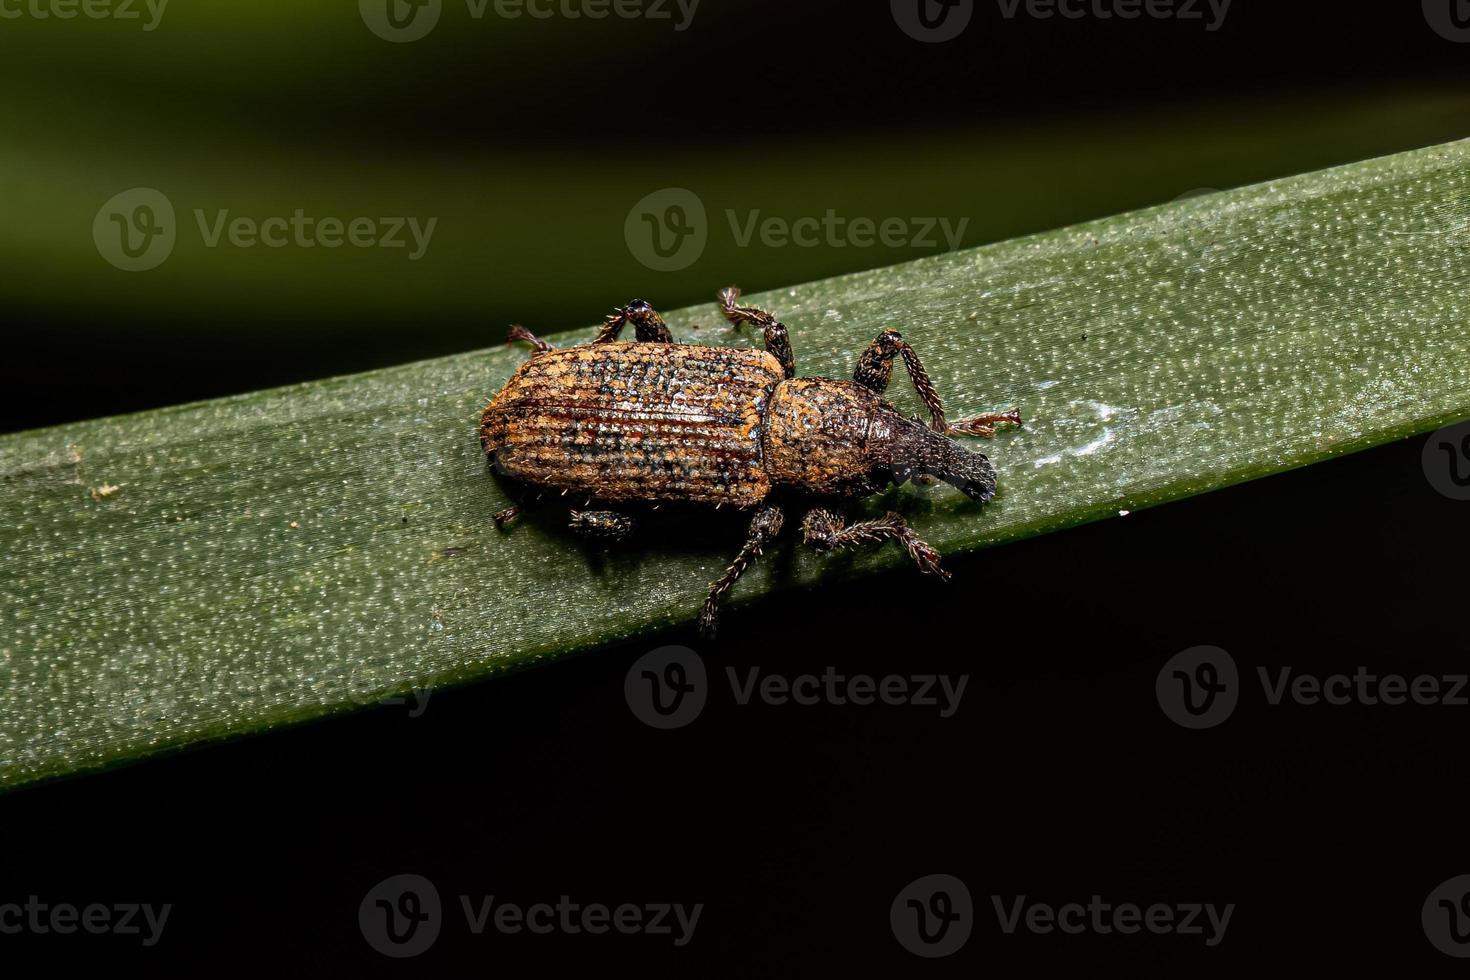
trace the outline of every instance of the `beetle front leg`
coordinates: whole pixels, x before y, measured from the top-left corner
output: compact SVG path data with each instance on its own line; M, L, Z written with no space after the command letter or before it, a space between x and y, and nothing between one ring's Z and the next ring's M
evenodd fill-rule
M860 355L854 374L854 381L880 395L889 388L895 358L902 358L913 385L931 416L932 427L938 432L945 432L947 427L942 402L913 348L896 329L887 328Z
M732 285L719 293L723 314L729 322L737 327L750 323L762 329L766 349L781 363L785 378L795 377L794 356L786 327L771 314L758 308L738 306L738 301L742 291Z
M946 434L962 434L990 438L995 435L996 425L1003 423L1010 423L1020 427L1023 423L1018 408L1008 412L980 415L964 419L948 424Z
M637 524L633 518L614 511L571 511L569 517L569 526L574 532L590 539L614 542L624 540L632 534Z
M901 358L917 393L931 416L931 426L935 431L948 435L973 435L989 437L994 435L996 424L1003 422L1021 423L1019 411L971 417L952 424L947 422L941 398L932 383L916 352L895 328L884 330L860 356L854 374L854 381L881 395L890 387L894 359Z
M864 543L879 543L890 540L898 541L906 550L921 572L947 580L951 575L939 565L940 555L920 538L898 513L890 512L881 518L847 526L840 515L830 510L814 509L805 516L802 527L805 541L823 552Z
M635 299L625 307L608 317L602 329L592 343L599 344L617 340L624 326L630 323L634 324L636 339L640 342L674 343L673 337L667 325L661 316L653 307L643 300Z
M756 511L751 522L746 542L734 560L720 579L711 584L709 595L704 605L699 622L699 629L702 634L712 637L716 633L721 595L730 589L767 545L778 536L784 524L784 513L778 506L764 505Z

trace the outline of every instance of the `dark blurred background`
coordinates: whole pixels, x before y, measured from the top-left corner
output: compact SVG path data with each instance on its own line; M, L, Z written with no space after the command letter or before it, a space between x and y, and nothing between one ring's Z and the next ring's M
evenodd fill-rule
M0 936L7 963L96 957L166 970L510 973L563 969L717 974L1065 969L1103 975L1224 975L1284 961L1332 969L1449 968L1420 928L1420 903L1439 882L1470 869L1460 824L1465 707L1268 707L1254 668L1444 674L1465 669L1460 588L1434 568L1467 545L1463 510L1425 482L1417 443L1406 443L1101 525L954 560L954 572L1015 612L991 635L974 632L977 589L938 608L925 584L904 573L742 610L717 648L698 644L712 670L970 674L964 707L948 721L913 708L733 707L725 696L687 730L653 732L623 702L623 676L644 651L695 638L677 631L468 690L435 693L419 718L400 706L15 794L0 802L8 853L0 901L173 902L163 941L149 950L116 936ZM914 258L945 245L742 244L728 217L948 218L966 247L1177 198L1458 138L1468 130L1470 28L1459 0L1329 5L1248 0L1170 17L1033 16L1034 7L976 1L967 28L943 44L916 39L912 4L702 0L689 20L671 0L665 18L570 18L585 2L558 0L551 18L474 16L463 0L418 8L342 1L174 0L156 21L41 17L0 18L0 306L15 350L4 392L7 431L175 403L492 345L513 320L547 332L584 325L637 294L668 308L710 301L721 284L767 289ZM459 894L516 901L705 902L697 939L683 950L648 937L468 936ZM989 896L1061 902L1236 902L1232 930L1217 948L1183 937L1003 936ZM209 246L197 222L287 216L436 222L426 248ZM1240 709L1218 730L1184 732L1159 710L1153 682L1168 657L1201 643L1230 649L1248 680ZM426 955L399 963L373 952L357 925L358 904L377 882L403 872L434 880L454 924ZM889 903L908 882L933 872L958 875L974 893L976 929L966 948L942 961L911 957L889 931ZM705 212L703 250L662 259L639 234L643 210L687 189ZM108 235L158 227L137 215L137 187L159 192L175 213L175 241L152 270L124 272Z
M570 18L602 0L534 0L546 18L500 15L522 9L522 0L392 0L405 31L388 27L386 1L174 0L156 17L143 0L127 0L126 17L56 19L27 13L54 0L5 0L22 17L0 18L0 133L0 308L11 330L15 382L5 386L4 428L12 430L210 397L492 345L514 321L548 332L587 324L637 294L665 308L708 302L730 281L758 291L910 259L945 247L941 240L773 246L735 233L753 218L947 218L966 247L1167 201L1200 188L1225 188L1457 138L1464 133L1466 52L1444 1L1444 26L1414 3L1312 4L1181 0L1161 6L1176 17L1099 18L1095 0L1067 0L1082 18L1031 16L1039 0L972 2L966 29L944 44L915 40L918 4L744 1L638 0L645 17ZM689 189L706 210L707 247L669 272L649 267L624 232L639 202L665 188ZM420 256L406 226L394 247L208 243L215 227L292 217L298 209L312 222L370 220L383 236L394 218L435 225ZM104 259L94 232L115 240L135 187L159 191L174 209L174 243L150 272L124 272Z

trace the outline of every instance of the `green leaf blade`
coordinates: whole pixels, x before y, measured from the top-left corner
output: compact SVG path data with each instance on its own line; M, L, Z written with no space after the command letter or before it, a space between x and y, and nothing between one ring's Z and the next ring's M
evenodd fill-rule
M651 528L632 552L603 554L561 534L550 519L499 533L489 518L508 498L486 467L475 436L478 411L526 354L502 348L196 405L0 438L0 601L0 785L15 785L367 705L390 693L467 681L692 619L706 589L738 545L739 530L690 543ZM921 534L943 552L979 548L1161 503L1411 435L1470 414L1470 298L1463 284L1470 215L1470 143L1457 143L1165 206L1065 230L753 297L789 324L801 374L847 377L858 352L884 326L898 326L919 351L953 416L1018 405L1028 424L980 445L1000 470L1001 495L983 510L944 487L896 498ZM832 562L795 546L758 564L733 593L737 606L773 589L807 586L903 563L891 548ZM720 323L712 304L668 315L676 336L696 343L749 344ZM912 393L895 381L895 401L916 409Z

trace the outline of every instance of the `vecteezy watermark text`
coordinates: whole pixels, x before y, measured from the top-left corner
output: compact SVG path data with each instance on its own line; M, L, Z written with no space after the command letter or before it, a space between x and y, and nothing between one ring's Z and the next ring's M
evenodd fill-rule
M87 933L97 935L106 934L140 936L143 947L152 947L158 943L173 907L169 902L156 906L146 903L90 904L80 907L70 903L45 903L37 895L30 895L25 903L0 903L0 934L9 935L28 933L37 935Z
M1315 673L1298 671L1289 665L1271 667L1258 666L1254 673L1266 704L1272 708L1290 704L1306 707L1359 705L1370 707L1425 706L1470 707L1470 674L1418 674L1378 673L1361 664L1350 672ZM1220 725L1234 712L1245 686L1231 654L1218 647L1202 646L1184 651L1169 660L1156 677L1156 692L1161 709L1170 719L1185 728L1204 729Z
M416 261L423 257L437 225L438 218L430 218L423 224L415 217L352 218L314 217L297 207L290 217L274 216L261 219L248 216L231 217L229 210L217 210L211 215L200 209L193 211L203 243L210 248L219 247L222 242L238 248L268 247L337 248L345 245L357 248L408 248L412 238L412 250L407 255L408 261Z
M602 20L612 18L629 20L672 21L675 32L683 32L690 26L701 0L492 0L465 0L471 16L477 19L483 17L488 3L499 17L512 20L524 17L541 20L560 18L571 20Z
M1222 26L1233 0L995 0L998 13L1004 20L1013 20L1021 16L1039 20L1059 19L1133 20L1142 18L1204 23L1206 31L1215 32ZM928 43L940 43L953 40L965 32L975 17L976 0L890 0L892 16L896 24L913 39Z
M1158 935L1202 936L1207 947L1217 946L1224 938L1235 909L1233 902L1218 908L1215 904L1185 903L1175 904L1155 903L1144 906L1134 903L1111 903L1094 894L1087 903L1071 902L1059 906L1029 901L1025 895L1006 898L992 894L991 901L1002 932L1009 936L1021 930L1037 934L1061 933L1071 935L1090 933L1099 935L1148 933Z
M461 902L470 931L477 936L492 926L494 931L512 935L524 932L539 935L558 933L566 935L586 934L599 935L614 932L626 935L670 936L675 947L683 947L691 941L704 907L702 903L686 906L678 903L622 904L611 906L601 903L581 904L562 894L554 905L544 902L524 906L487 896L472 900L470 896L461 896Z
M71 20L79 17L91 20L112 20L122 22L138 21L143 32L151 32L158 27L169 0L0 0L0 20Z
M475 937L490 932L506 935L642 935L663 938L682 948L692 942L704 904L579 902L564 894L555 900L520 904L492 895L473 896L464 894L457 897L467 932ZM421 875L401 874L384 879L368 891L359 905L359 925L366 942L379 952L396 959L420 955L433 945L446 923L442 901L434 883Z
M949 252L959 248L970 218L961 218L956 221L942 217L889 218L845 217L829 208L821 218L811 216L789 219L776 216L763 217L759 208L740 216L734 209L725 211L733 239L740 248L748 247L755 238L768 248L796 247L801 248L867 248L879 245L890 248L934 249L944 244Z
M1131 20L1143 18L1163 20L1203 21L1207 32L1214 32L1222 26L1233 0L995 0L1002 16L1009 21L1022 14L1033 19L1048 19L1054 17L1073 20L1091 19L1098 20Z
M880 678L862 674L845 675L830 665L820 675L806 674L793 677L781 674L763 674L760 667L751 667L742 673L729 666L725 671L736 703L743 706L756 699L769 706L828 704L836 706L853 705L863 707L875 704L937 708L940 718L951 718L957 710L969 680L968 675L886 675Z
M942 718L949 719L957 712L970 676L934 674L888 675L847 674L830 665L820 672L792 675L767 671L757 666L741 669L728 665L723 673L734 705L744 707L757 702L773 708L824 706L863 708L885 706L933 710ZM653 728L668 729L686 726L700 715L711 694L710 676L698 654L685 646L662 647L642 656L629 668L624 685L625 698L634 715Z
M1257 671L1267 702L1274 706L1288 701L1307 706L1321 704L1336 706L1359 704L1367 706L1431 705L1464 706L1470 703L1466 693L1468 675L1419 675L1411 677L1398 674L1378 675L1361 666L1352 674L1296 674L1290 666L1272 670L1261 666Z
M784 216L767 214L761 209L725 209L724 216L732 243L740 249L757 245L770 249L793 248L810 249L876 248L955 251L961 244L971 219L930 216L850 216L828 207L819 215ZM653 271L680 271L693 265L703 255L711 234L711 225L703 200L686 188L663 188L640 199L627 214L624 227L625 240L633 257Z
M1023 932L1039 935L1062 934L1128 935L1141 934L1200 937L1208 948L1222 943L1236 908L1235 904L1110 902L1096 893L1087 900L1052 904L1030 900L1027 895L992 895L990 899L1000 933L1008 936ZM969 890L959 878L940 874L924 876L904 887L890 906L890 925L899 944L920 957L935 958L951 955L965 945L975 924L975 912Z
M297 207L289 214L258 216L232 214L230 209L194 209L192 213L201 243L205 248L330 249L341 248L403 250L408 261L419 261L427 251L439 219L401 216L319 216ZM163 264L174 250L181 232L172 200L156 188L138 187L117 194L102 205L93 221L93 240L100 255L113 266L129 272L147 271Z
M600 21L608 18L672 23L675 32L684 32L690 27L701 0L464 0L465 11L472 20L479 21L491 13L502 20L550 20L555 19ZM437 26L444 9L444 0L359 0L360 16L369 30L383 40L395 43L408 43L425 37Z

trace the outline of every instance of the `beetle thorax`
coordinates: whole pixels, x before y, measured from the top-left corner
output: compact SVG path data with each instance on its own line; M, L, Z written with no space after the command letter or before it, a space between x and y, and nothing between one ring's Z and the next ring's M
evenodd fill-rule
M764 446L767 469L774 483L822 496L862 496L876 492L874 444L886 443L885 433L874 431L875 421L881 430L883 423L880 399L871 391L852 382L816 378L785 380L775 388L769 403L764 434Z
M903 417L871 390L853 382L817 378L784 380L773 391L767 411L763 446L766 469L774 484L821 496L848 497L865 496L921 475L944 480L975 500L989 500L995 491L995 471L986 457L962 446L919 421Z

